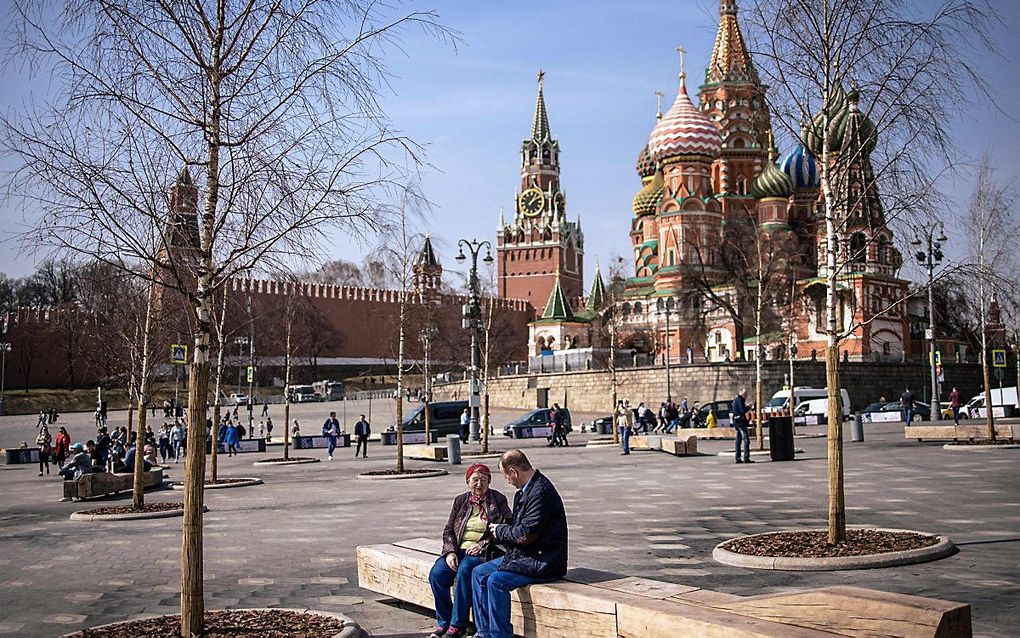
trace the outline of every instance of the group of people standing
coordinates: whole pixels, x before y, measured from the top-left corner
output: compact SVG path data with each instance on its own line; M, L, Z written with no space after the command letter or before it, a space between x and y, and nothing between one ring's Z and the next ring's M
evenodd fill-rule
M333 461L333 454L337 446L339 437L345 433L345 429L337 418L335 411L331 411L323 424L321 433L326 442L327 448L327 460ZM354 427L354 434L356 441L355 459L361 454L362 458L367 458L368 439L371 433L371 427L364 414L361 414Z

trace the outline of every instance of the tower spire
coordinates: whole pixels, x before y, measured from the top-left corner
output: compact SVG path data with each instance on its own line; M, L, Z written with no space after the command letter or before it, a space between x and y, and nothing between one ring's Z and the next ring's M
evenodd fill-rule
M532 134L532 140L541 143L551 140L551 135L546 108L544 100L543 89L545 71L540 69L537 75L538 87L536 106L533 119Z
M758 80L737 19L737 7L736 0L720 0L719 11L719 25L709 66L706 72L706 83L716 83L728 80L757 82Z

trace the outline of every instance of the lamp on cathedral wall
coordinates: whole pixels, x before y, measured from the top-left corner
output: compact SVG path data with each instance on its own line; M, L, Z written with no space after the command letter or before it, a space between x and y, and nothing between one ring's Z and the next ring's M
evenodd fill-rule
M942 418L939 403L940 394L938 384L938 370L941 366L940 358L937 353L937 342L935 321L933 291L934 273L935 267L943 261L944 255L941 249L941 245L948 241L941 221L921 230L911 243L917 248L915 255L918 262L927 269L928 281L927 287L928 295L928 310L929 326L925 333L925 337L929 341L930 393L930 413L933 420ZM938 236L934 236L937 230Z
M463 327L469 330L471 338L470 351L470 370L471 376L469 398L470 415L469 424L469 439L476 442L480 441L479 422L480 393L477 361L478 333L481 323L481 312L478 270L478 256L484 246L486 253L482 261L487 264L493 263L490 241L484 241L460 239L458 243L459 252L455 258L458 263L464 263L467 258L463 250L466 246L471 257L471 266L469 274L469 302L465 307Z

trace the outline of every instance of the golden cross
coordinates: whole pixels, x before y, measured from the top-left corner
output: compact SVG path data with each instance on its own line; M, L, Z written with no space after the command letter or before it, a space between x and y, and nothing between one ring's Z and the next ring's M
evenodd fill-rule
M684 58L686 51L681 45L676 49L679 54L680 66L680 71L681 75L685 75Z
M544 70L540 70L537 75L539 86L541 87L543 83L545 73Z
M657 105L657 111L656 115L660 120L662 116L661 110L661 106L663 94L661 91L657 90L653 93L655 93Z

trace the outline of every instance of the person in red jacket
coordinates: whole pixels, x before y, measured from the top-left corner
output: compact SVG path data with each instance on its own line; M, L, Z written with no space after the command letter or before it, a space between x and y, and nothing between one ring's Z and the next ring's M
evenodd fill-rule
M55 442L53 449L53 453L58 467L63 467L65 460L70 455L71 438L64 427L60 427Z

